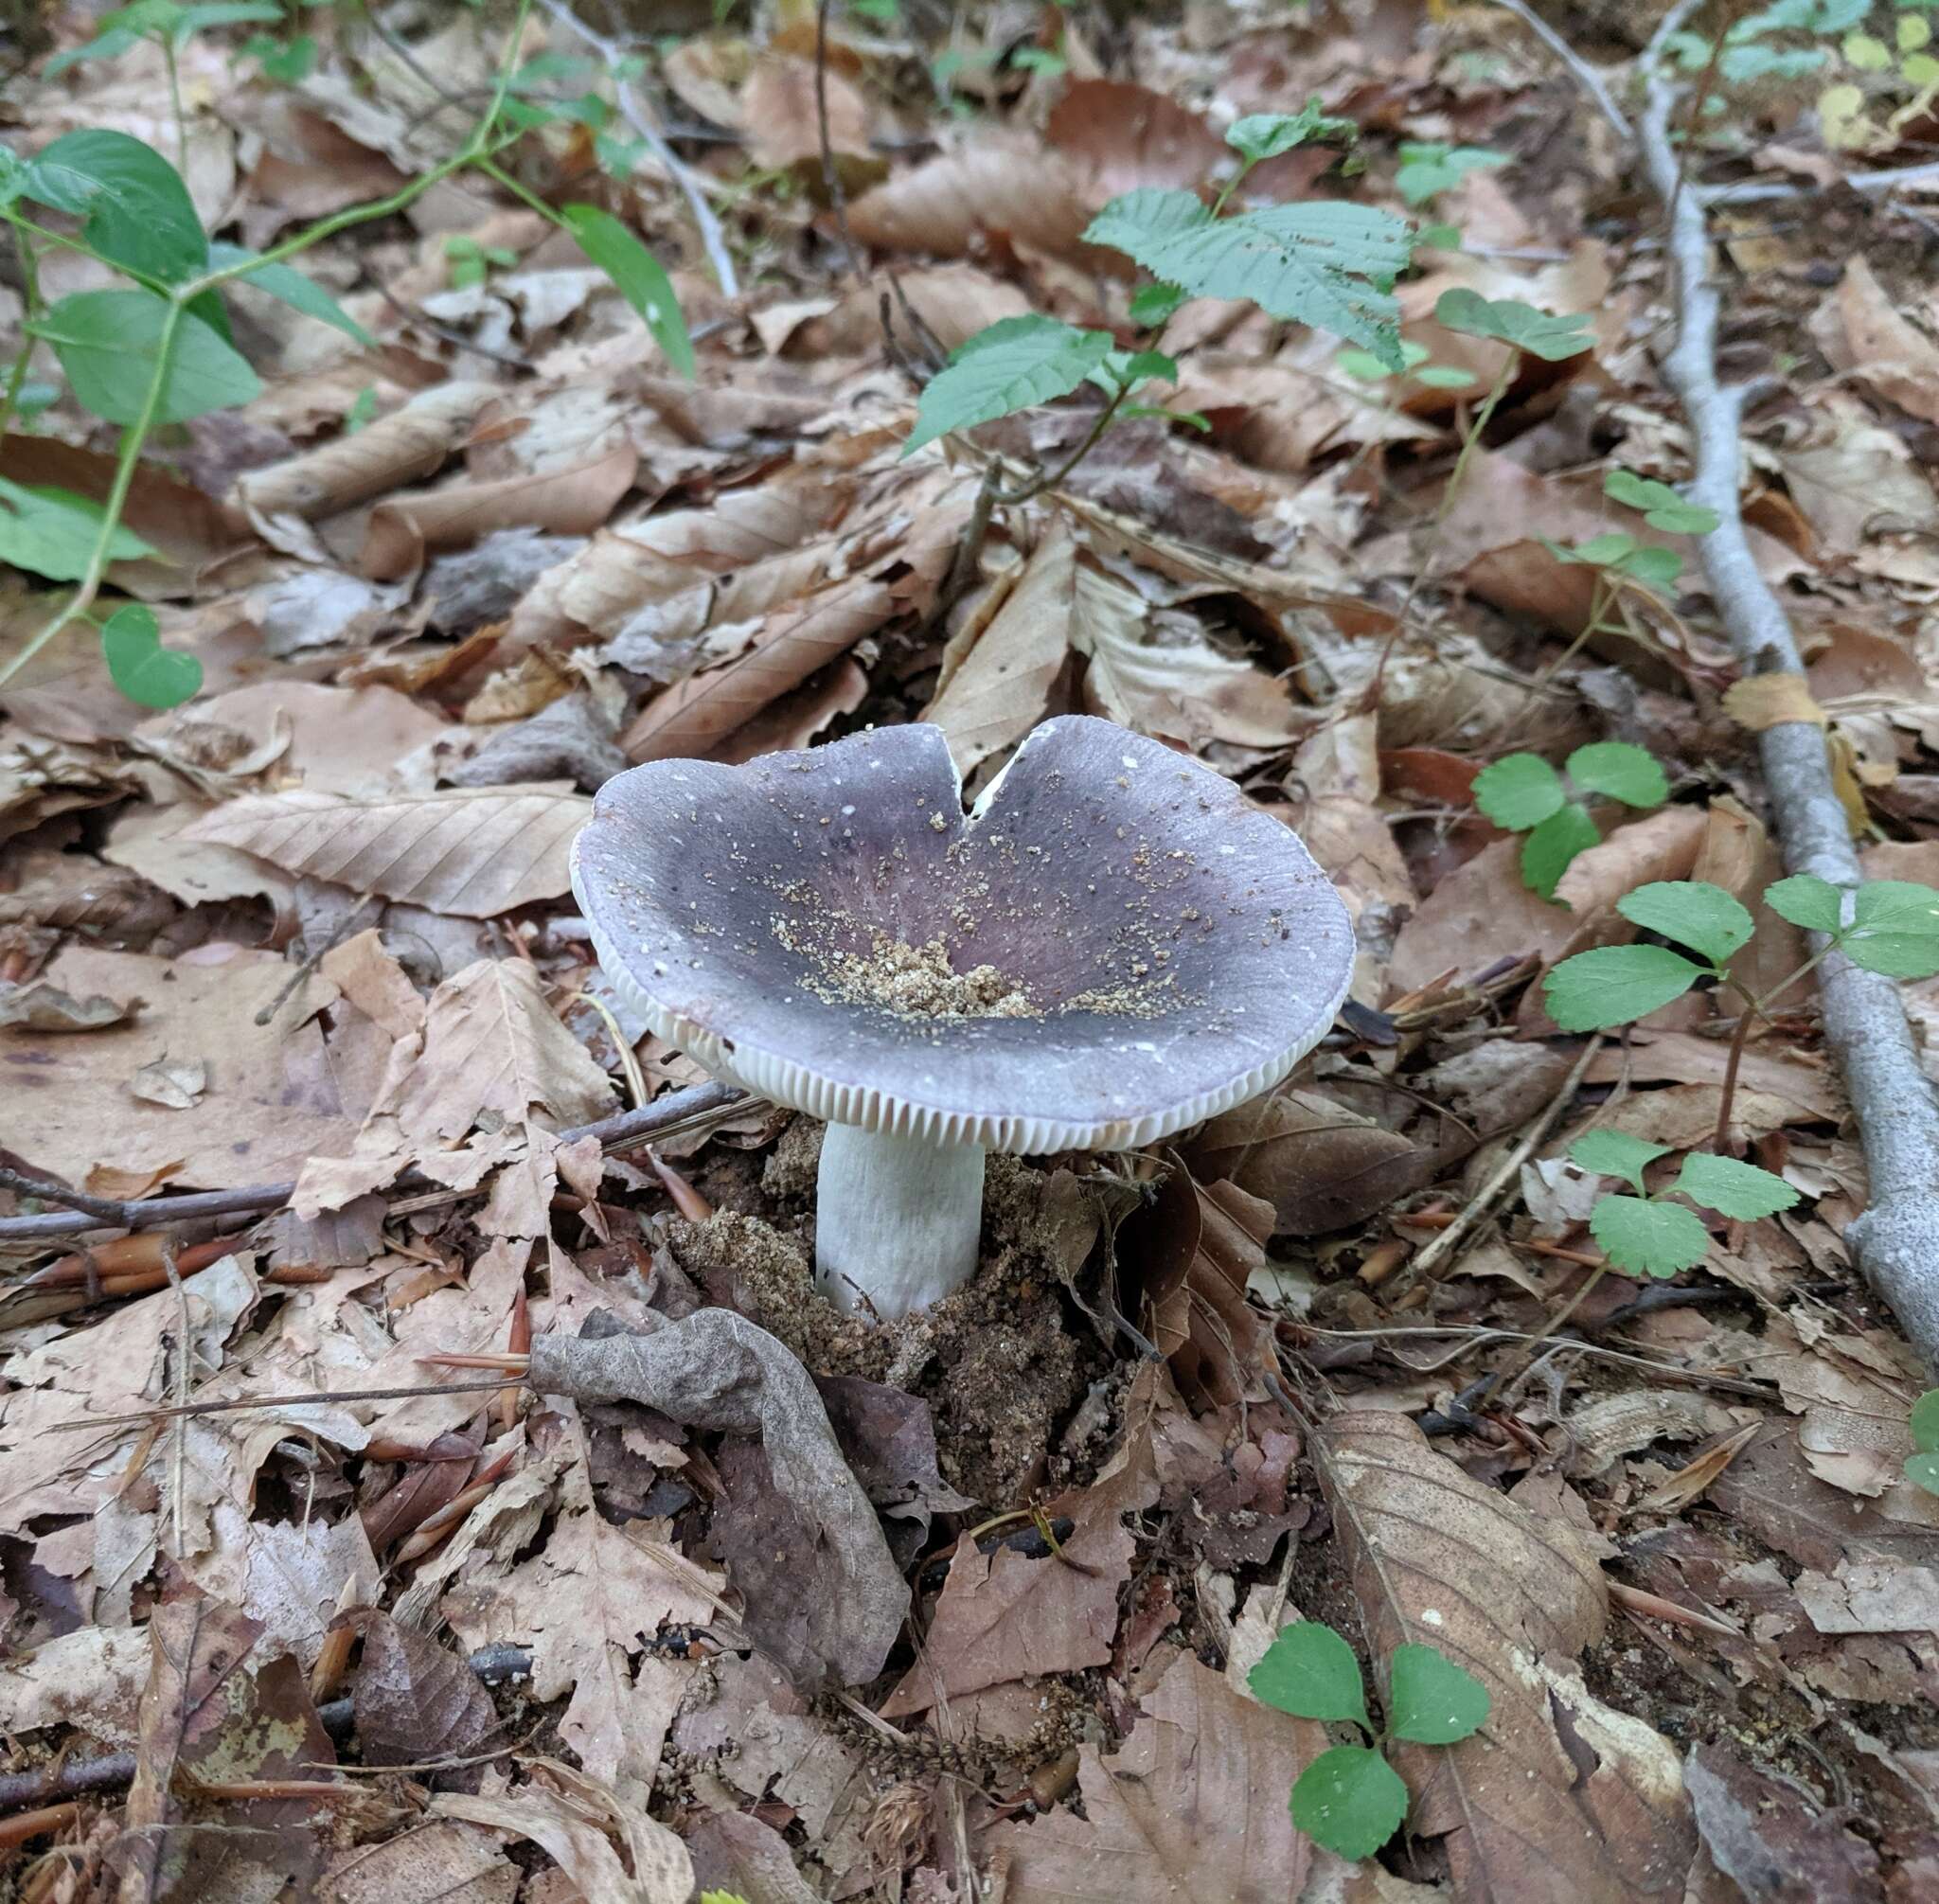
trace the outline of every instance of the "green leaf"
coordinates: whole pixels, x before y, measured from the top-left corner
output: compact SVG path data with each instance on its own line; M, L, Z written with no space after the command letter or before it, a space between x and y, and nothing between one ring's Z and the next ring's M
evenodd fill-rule
M377 403L375 385L365 385L357 395L345 414L344 426L346 434L354 435L365 427L375 418Z
M1599 742L1584 745L1570 755L1565 766L1570 778L1581 792L1599 794L1639 809L1657 807L1668 799L1668 783L1661 766L1644 748L1624 742Z
M1618 503L1644 512L1646 524L1663 532L1698 535L1709 533L1718 527L1719 518L1715 510L1687 501L1669 486L1625 470L1615 470L1606 475L1605 493Z
M1450 222L1438 222L1420 226L1414 243L1417 251L1429 249L1459 252L1462 248L1462 233L1458 226Z
M83 219L82 236L101 256L124 269L172 284L202 271L208 244L191 198L178 171L157 151L127 134L103 129L84 129L57 138L28 165L27 196Z
M1039 313L1005 318L968 338L952 354L947 366L925 386L919 398L916 425L902 452L905 456L947 433L969 428L1069 394L1104 362L1113 347L1110 332L1079 329Z
M1552 552L1565 563L1596 567L1619 567L1636 552L1639 546L1634 538L1623 532L1609 531L1572 546L1565 546L1543 540Z
M1916 1449L1922 1452L1939 1451L1939 1389L1931 1389L1921 1394L1911 1411L1909 1426Z
M1775 881L1764 890L1764 902L1782 918L1806 929L1836 934L1841 924L1841 889L1813 875L1796 875Z
M258 23L279 23L282 18L282 8L273 0L205 0L205 4L191 5L182 8L173 33L178 45L194 33L229 25Z
M1306 1768L1292 1787L1289 1805L1295 1826L1342 1858L1353 1860L1369 1857L1390 1839L1406 1816L1409 1802L1406 1786L1379 1753L1361 1746L1342 1746L1324 1752Z
M1827 35L1853 27L1865 17L1873 0L1772 0L1772 4L1736 23L1726 35L1727 42L1744 42L1772 30L1793 30Z
M1586 331L1591 322L1591 313L1549 314L1521 300L1488 300L1465 286L1443 292L1435 306L1435 319L1445 328L1468 334L1493 338L1545 361L1560 361L1592 348L1595 339Z
M1485 1685L1433 1646L1405 1643L1396 1647L1389 1661L1389 1688L1386 1716L1391 1735L1413 1742L1446 1745L1469 1736L1486 1721L1491 1700Z
M1544 899L1553 900L1560 879L1577 855L1599 843L1599 835L1590 812L1579 803L1569 802L1529 832L1523 845L1519 866L1525 885Z
M1297 115L1254 114L1240 117L1225 133L1225 142L1252 164L1278 155L1315 139L1357 136L1359 126L1352 118L1326 116L1321 109L1318 98L1312 98Z
M1428 365L1413 373L1417 383L1429 387L1446 389L1468 388L1478 381L1474 372L1460 366L1441 365Z
M1113 394L1121 389L1129 392L1144 382L1156 378L1171 382L1178 381L1179 367L1175 359L1162 351L1147 349L1133 353L1113 349L1091 376L1091 380Z
M1908 1458L1904 1466L1904 1471L1908 1480L1930 1494L1939 1495L1939 1452L1918 1452Z
M1569 1147L1568 1157L1583 1169L1600 1175L1614 1176L1629 1183L1640 1194L1644 1194L1643 1172L1648 1163L1668 1153L1670 1147L1651 1143L1616 1130L1587 1131Z
M1143 187L1111 201L1086 229L1086 240L1122 250L1157 276L1196 295L1250 300L1272 316L1323 329L1370 349L1393 369L1401 368L1396 324L1398 309L1388 289L1408 261L1412 237L1406 224L1389 214L1341 201L1307 200L1217 221L1191 191Z
M285 44L266 34L253 36L239 48L236 57L256 59L265 78L283 85L294 85L306 79L314 68L317 52L316 41L308 34L297 34Z
M1559 810L1567 797L1561 779L1547 762L1532 753L1507 755L1477 774L1471 786L1477 807L1497 825L1517 831L1531 828Z
M1694 949L1719 967L1750 939L1755 929L1751 914L1724 889L1705 881L1652 881L1623 896L1616 902L1618 912L1634 924Z
M158 364L160 344L169 307L162 298L145 291L96 291L70 294L58 302L30 330L53 347L80 403L109 422L131 425L140 416ZM247 403L261 388L247 362L198 317L186 313L181 316L155 421L182 421L212 410Z
M1645 946L1616 946L1591 950L1559 962L1544 979L1544 998L1551 1018L1563 1030L1579 1031L1606 1028L1636 1021L1677 998L1704 975L1704 969L1668 949Z
M344 332L366 347L375 347L376 339L363 327L347 315L329 294L303 273L282 262L260 262L255 264L238 280ZM208 245L208 263L214 269L224 269L253 260L257 255L243 247L214 240Z
M1325 1720L1351 1720L1371 1733L1361 1668L1353 1649L1338 1632L1323 1623L1302 1620L1283 1628L1249 1676L1248 1684L1253 1695L1266 1704L1299 1717Z
M140 43L141 35L126 28L116 27L104 32L81 46L58 53L48 60L42 71L44 78L53 78L82 62L116 57Z
M198 657L160 646L158 623L151 610L138 604L127 604L116 610L102 627L101 636L103 651L111 676L122 693L141 705L161 710L175 706L193 697L203 684L204 668Z
M605 273L640 316L670 365L682 376L691 379L696 371L693 348L674 289L665 270L632 232L608 213L592 205L574 204L561 207L561 217L584 254Z
M1129 321L1139 329L1151 329L1163 325L1186 300L1187 294L1179 285L1153 283L1141 287L1131 297L1128 310Z
M1773 1173L1741 1161L1713 1154L1693 1152L1684 1159L1675 1188L1695 1202L1736 1220L1753 1220L1790 1207L1800 1200L1798 1191Z
M1444 144L1402 144L1399 149L1400 165L1396 176L1396 187L1406 203L1414 206L1459 184L1470 170L1507 165L1509 156L1482 148L1468 147L1451 148Z
M1840 941L1844 954L1861 968L1898 978L1922 978L1939 973L1939 892L1925 885L1902 881L1871 881L1859 886L1854 899L1854 926Z
M1663 591L1673 587L1684 566L1682 556L1676 550L1644 544L1635 548L1612 566L1640 581Z
M1762 78L1796 79L1823 67L1830 55L1823 49L1779 49L1752 44L1726 47L1719 59L1718 70L1724 80L1739 83Z
M98 504L62 489L44 486L23 487L0 477L0 561L56 581L78 580L86 573L103 521L103 512ZM110 538L108 551L111 561L155 554L153 547L118 524Z
M1665 1278L1702 1261L1708 1250L1708 1231L1695 1213L1679 1204L1650 1201L1634 1196L1611 1195L1601 1198L1591 1212L1590 1229L1612 1266L1628 1273Z

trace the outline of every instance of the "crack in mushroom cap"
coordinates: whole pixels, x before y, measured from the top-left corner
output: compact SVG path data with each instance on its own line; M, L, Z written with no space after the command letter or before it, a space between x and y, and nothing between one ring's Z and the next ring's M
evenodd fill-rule
M607 781L573 849L573 883L606 976L653 1030L718 1077L827 1121L1018 1153L1138 1147L1246 1101L1280 1079L1327 1031L1350 984L1355 936L1343 903L1294 833L1219 774L1148 738L1094 717L1059 717L1036 727L969 816L942 730L925 723L873 730L809 751L775 753L735 767L687 760L653 761ZM917 1005L896 980L915 972Z

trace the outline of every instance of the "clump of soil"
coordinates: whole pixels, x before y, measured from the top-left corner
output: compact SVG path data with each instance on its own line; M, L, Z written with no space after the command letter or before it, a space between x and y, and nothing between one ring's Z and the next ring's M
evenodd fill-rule
M952 966L946 941L939 935L917 947L875 931L867 954L846 951L805 937L791 921L777 917L774 937L789 950L806 954L817 970L804 984L827 1003L876 1005L904 1019L1042 1017L1022 987L991 964L980 964L959 973Z
M674 1222L668 1236L681 1267L783 1342L813 1373L850 1375L899 1387L931 1402L942 1472L953 1487L992 1507L1019 1504L1036 1483L1058 1426L1077 1405L1102 1354L1069 1329L1061 1282L1082 1263L1096 1230L1096 1214L1069 1171L1040 1171L1012 1157L993 1153L987 1160L981 1267L970 1285L914 1317L880 1324L836 1311L814 1290L809 1248L758 1218L720 1211L703 1222ZM807 1162L797 1155L786 1174Z

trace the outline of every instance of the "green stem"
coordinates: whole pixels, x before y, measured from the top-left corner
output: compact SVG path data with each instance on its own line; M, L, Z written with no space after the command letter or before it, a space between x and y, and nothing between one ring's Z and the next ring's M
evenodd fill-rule
M177 48L172 31L165 31L160 35L177 135L178 168L185 179L188 169L188 134L180 84Z
M1431 526L1439 529L1450 508L1474 451L1495 410L1512 382L1520 361L1520 352L1510 346L1504 363L1463 439L1456 464L1445 488Z
M1810 972L1832 949L1833 941L1828 942L1761 997L1752 997L1741 982L1731 976L1730 982L1748 1001L1734 1031L1721 1089L1717 1122L1713 1148L1718 1155L1728 1157L1732 1111L1740 1064L1752 1021L1765 1015L1767 1006Z
M11 367L4 393L0 395L0 440L4 437L14 414L34 350L34 338L24 329L21 349ZM41 309L36 256L27 235L16 225L15 236L22 269L24 327L34 320Z
M1247 158L1242 158L1239 168L1231 179L1221 187L1212 206L1211 215L1215 220L1220 216L1227 203L1253 168L1256 161Z
M1099 414L1089 433L1060 466L1028 480L1015 491L995 490L993 500L1008 507L1020 504L1063 482L1102 436L1130 393L1130 384L1124 384Z
M272 262L280 262L346 229L400 212L441 180L473 164L503 178L488 156L495 125L507 96L532 0L520 1L489 110L460 151L382 201L348 208L316 222L263 255L169 286L128 273L165 299L168 306L158 338L154 369L138 415L123 435L116 473L84 576L60 611L0 667L0 687L16 676L77 617L87 615L110 563L110 550L143 448L162 408L173 347L188 305L205 292ZM46 237L96 257L90 247L45 233ZM28 221L14 219L16 226L40 233Z
M121 262L105 258L86 242L72 236L46 228L22 214L16 207L8 208L6 216L20 234L28 235L57 248L67 250L106 264L158 295L166 297L172 293L169 283Z

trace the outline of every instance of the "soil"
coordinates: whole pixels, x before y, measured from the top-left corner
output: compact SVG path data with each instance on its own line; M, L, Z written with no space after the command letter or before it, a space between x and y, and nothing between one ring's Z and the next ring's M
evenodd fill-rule
M763 1184L784 1224L724 1209L702 1222L675 1222L668 1233L680 1267L776 1336L814 1373L849 1375L899 1387L931 1402L942 1473L952 1486L994 1510L1020 1504L1045 1477L1058 1430L1110 1361L1064 1295L1064 1282L1088 1254L1097 1222L1095 1210L1070 1171L1044 1171L1000 1153L988 1158L980 1268L970 1284L917 1315L886 1324L836 1311L813 1289L811 1222L781 1215L780 1202L811 1194L820 1126L799 1117L778 1145Z

